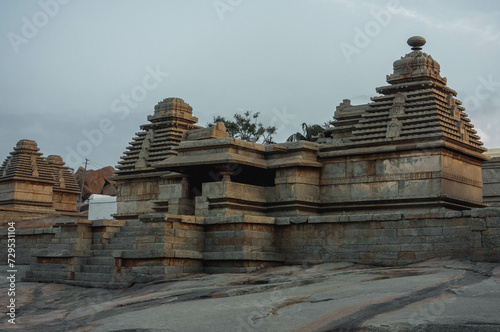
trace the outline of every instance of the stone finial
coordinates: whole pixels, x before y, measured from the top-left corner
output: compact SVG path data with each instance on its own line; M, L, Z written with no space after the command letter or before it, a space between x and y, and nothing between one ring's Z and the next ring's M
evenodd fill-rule
M412 36L414 37L410 37L407 41L407 45L408 43L409 47L410 45L412 50L418 51L422 49L422 46L424 46L426 42L425 38L424 38L420 36Z
M16 145L15 150L32 153L35 153L39 151L39 149L36 142L32 140L24 139L19 141L18 141Z
M166 98L159 102L154 108L154 115L147 118L157 118L167 116L169 115L172 116L174 112L185 112L192 115L192 107L187 103L183 99L174 97L169 97L171 98ZM175 116L180 116L185 114L178 114Z
M65 164L61 156L57 155L49 155L46 159L50 166L51 165L55 165L62 166Z
M343 99L343 101L336 107L336 111L341 111L345 108L347 108L351 106L351 100L349 99Z

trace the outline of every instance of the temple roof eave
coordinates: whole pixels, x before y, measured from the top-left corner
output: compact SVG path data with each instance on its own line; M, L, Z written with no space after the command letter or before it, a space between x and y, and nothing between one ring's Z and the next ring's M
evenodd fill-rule
M211 153L195 155L178 155L164 160L153 165L156 169L168 170L173 171L186 168L187 167L201 166L231 164L240 164L264 169L268 168L266 161L263 159L260 160L252 157L236 154L229 152L220 152L216 153Z

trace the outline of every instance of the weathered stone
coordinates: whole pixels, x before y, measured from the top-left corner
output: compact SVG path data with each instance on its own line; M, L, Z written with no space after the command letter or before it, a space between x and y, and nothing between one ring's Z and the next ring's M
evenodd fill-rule
M317 142L290 142L269 145L247 142L229 137L223 125L200 129L190 106L178 97L161 101L131 143L120 162L115 180L119 186L117 220L90 221L69 216L35 227L19 227L19 254L23 262L32 263L31 279L36 280L63 280L81 285L125 285L199 272L245 272L292 262L302 264L345 261L390 266L398 266L434 257L453 255L489 260L495 259L500 241L500 208L484 208L482 186L481 165L489 158L482 154L485 150L454 91L447 87L438 63L417 46L412 51L394 63L394 72L387 77L388 85L376 89L379 94L369 104L354 106L346 99L337 107L332 125ZM15 191L30 190L38 205L51 209L53 191L65 189L70 181L57 155L44 160L30 141L24 141L0 169L0 202L7 202ZM17 185L15 171L21 172L27 182ZM409 43L413 46L423 45L422 38L412 38ZM30 187L35 178L47 184L38 188ZM3 232L1 245L5 249L8 232ZM50 275L50 264L58 264L55 272ZM70 204L62 199L56 203L66 207Z
M9 157L5 161L0 168L0 206L10 208L17 212L66 213L77 213L76 199L79 191L75 178L67 166L65 168L62 158L54 155L44 158L35 141L27 140L20 140Z
M500 217L488 217L490 218L486 218L486 223L487 227L492 228L500 228Z

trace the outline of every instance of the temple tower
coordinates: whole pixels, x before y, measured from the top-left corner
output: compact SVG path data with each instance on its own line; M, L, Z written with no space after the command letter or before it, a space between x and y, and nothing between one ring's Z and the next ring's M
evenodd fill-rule
M141 126L141 131L136 134L119 162L117 174L113 179L117 182L119 187L117 200L118 204L117 218L126 218L135 217L139 215L154 212L153 206L158 197L159 185L169 183L171 177L176 178L176 174L159 170L154 167L155 164L176 154L171 148L179 144L189 130L202 128L194 124L199 120L192 115L192 107L180 98L166 98L154 107L154 114L147 118L149 122Z
M41 212L53 212L53 187L55 183L52 169L40 152L36 142L31 140L24 139L19 141L16 145L13 152L6 159L0 169L0 205L20 211Z
M375 89L382 95L371 98L371 104L352 106L347 99L337 108L332 128L326 131L325 146L321 149L320 156L325 164L323 192L327 198L325 211L344 211L354 207L364 209L392 209L400 207L430 210L441 208L462 209L485 206L482 201L481 165L489 158L483 154L485 150L455 91L447 86L447 80L440 75L440 65L429 55L423 52L424 38L416 36L407 40L412 51L394 63L394 72L386 77L389 85Z
M76 179L61 157L53 155L44 158L35 141L25 139L19 141L14 149L6 159L0 169L0 207L15 211L39 213L43 214L47 213L51 214L55 213L72 214L77 213L77 197L80 193Z
M78 211L77 206L77 196L80 195L80 189L75 177L68 167L66 167L62 157L57 155L49 155L46 159L50 167L51 167L55 183L53 187L53 197L54 209L57 211L62 211L73 212Z

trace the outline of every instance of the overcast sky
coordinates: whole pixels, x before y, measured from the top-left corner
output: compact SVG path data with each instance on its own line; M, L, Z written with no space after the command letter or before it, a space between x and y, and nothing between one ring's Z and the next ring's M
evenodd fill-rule
M191 105L201 125L205 125L216 115L231 116L242 109L260 112L263 124L278 126L277 141L283 141L291 134L299 130L302 122L322 124L332 119L335 108L343 99L351 99L353 103L365 103L376 94L375 88L386 84L386 75L392 73L392 63L411 50L405 42L410 36L421 35L428 41L423 50L440 63L442 76L448 78L448 85L456 91L487 148L500 148L499 112L500 108L500 1L451 1L273 0L192 0L188 1L150 0L0 0L0 160L4 160L20 138L36 140L43 155L60 154L73 169L79 167L86 156L91 160L90 168L116 164L128 144L161 99L178 96Z

